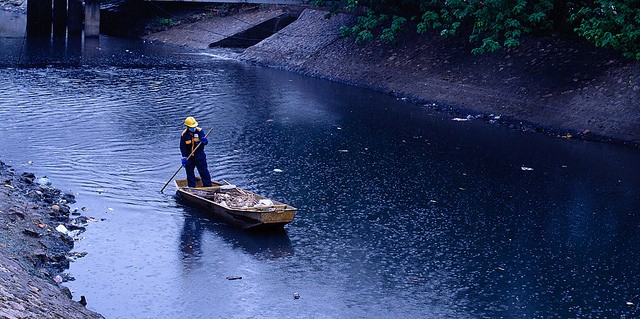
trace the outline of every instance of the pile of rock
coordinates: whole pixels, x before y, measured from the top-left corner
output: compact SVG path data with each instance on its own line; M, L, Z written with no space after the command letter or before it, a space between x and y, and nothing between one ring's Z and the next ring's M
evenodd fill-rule
M80 303L72 300L70 290L60 284L68 277L61 273L69 266L68 253L73 249L74 241L67 231L72 230L81 231L85 229L82 223L86 218L79 216L73 218L68 204L75 202L75 197L71 194L63 194L60 190L52 188L46 178L36 179L35 174L27 173L17 174L12 168L0 161L0 317L5 318L102 318L101 316L87 309ZM61 224L67 232L59 231Z

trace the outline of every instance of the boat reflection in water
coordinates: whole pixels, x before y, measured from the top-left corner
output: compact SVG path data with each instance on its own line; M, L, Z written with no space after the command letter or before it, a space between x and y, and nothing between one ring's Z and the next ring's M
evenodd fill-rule
M218 236L234 248L238 248L259 259L275 259L292 256L294 252L287 232L282 228L265 231L256 232L243 230L213 219L204 212L196 208L186 206L183 200L177 198L177 203L184 207L184 221L182 230L180 234L180 249L183 255L183 260L198 260L202 255L203 235L207 232Z

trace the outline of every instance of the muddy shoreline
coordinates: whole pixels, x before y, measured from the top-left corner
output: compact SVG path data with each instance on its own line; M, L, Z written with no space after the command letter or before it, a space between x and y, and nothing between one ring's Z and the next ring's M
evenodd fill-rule
M68 269L70 260L83 254L72 252L74 245L74 237L84 231L89 219L72 210L69 205L76 202L73 194L64 193L52 186L46 177L37 177L31 173L17 171L0 160L0 318L103 318L98 314L89 310L79 302L73 300L70 290L63 283L74 279L62 272Z

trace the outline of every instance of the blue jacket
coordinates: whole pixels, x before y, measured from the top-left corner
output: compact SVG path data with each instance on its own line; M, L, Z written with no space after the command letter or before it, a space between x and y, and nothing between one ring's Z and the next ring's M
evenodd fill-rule
M199 143L200 137L204 137L204 133L202 129L198 127L195 132L192 132L187 129L184 130L181 135L180 146L180 150L183 157L188 157L195 148ZM204 149L205 145L201 145L194 154L192 158L196 159L200 159L205 157Z

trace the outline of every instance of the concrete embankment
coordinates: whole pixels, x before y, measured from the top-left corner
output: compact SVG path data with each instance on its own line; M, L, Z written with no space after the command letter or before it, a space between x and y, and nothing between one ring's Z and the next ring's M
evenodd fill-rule
M69 267L69 254L73 247L74 239L70 236L83 231L88 218L81 216L73 216L68 205L76 201L72 194L64 194L59 190L51 187L45 178L38 179L31 173L18 173L0 161L0 318L65 318L69 319L82 318L103 318L98 314L91 311L78 302L71 299L71 293L62 283L68 278L62 272Z
M268 25L270 21L279 20L283 17L290 17L289 11L282 8L274 7L268 10L262 10L242 12L224 16L217 16L192 23L181 23L176 26L166 30L149 34L142 37L142 38L151 42L177 45L189 48L202 49L206 49L219 43L237 38L235 43L248 41L251 45L256 43L279 29L277 25ZM245 35L246 32L251 29L255 30L254 34ZM256 41L252 41L254 37Z

